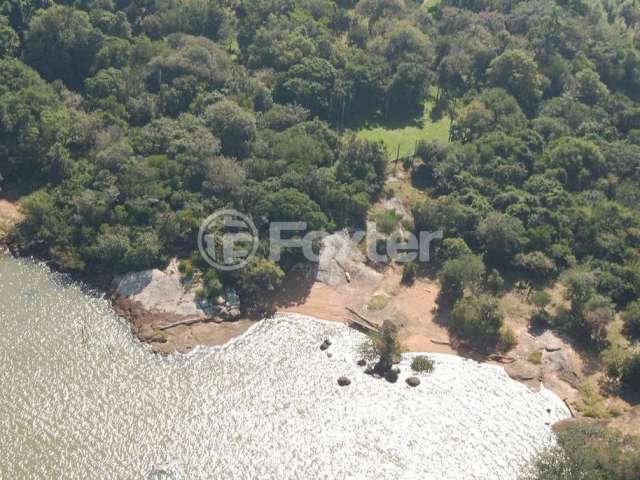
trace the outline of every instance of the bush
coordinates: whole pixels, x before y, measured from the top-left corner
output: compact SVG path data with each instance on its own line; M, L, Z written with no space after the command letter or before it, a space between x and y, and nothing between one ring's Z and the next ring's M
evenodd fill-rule
M417 267L415 262L409 262L404 265L402 275L401 282L406 285L410 285L414 283L416 276Z
M376 215L374 219L376 223L376 227L378 231L386 235L388 235L392 233L403 218L393 210L387 210Z
M429 358L425 356L416 356L413 360L411 364L411 369L415 372L420 372L431 373L434 368L434 362Z
M539 310L534 312L531 316L530 321L530 326L537 328L548 328L550 321L550 317L549 313L544 310Z
M498 347L501 352L507 352L514 348L517 344L517 337L514 331L510 327L503 325L500 330L500 337Z
M531 352L528 356L528 361L534 364L539 365L542 363L542 358L543 354L542 350L536 350L538 351Z
M442 257L444 261L468 255L472 255L472 251L467 244L462 238L448 238L443 240L439 252Z
M189 278L193 277L194 271L192 263L188 260L183 260L179 262L178 268L179 272L183 274L184 277Z
M543 290L538 290L532 295L531 299L531 303L540 309L544 309L552 300L551 295L547 292Z
M502 289L505 283L503 278L497 270L493 269L489 275L487 276L486 283L487 288L490 292L494 294L498 294Z
M622 367L622 371L621 380L624 385L636 391L640 392L640 353L636 353L636 354L629 357L624 363Z
M637 339L640 339L640 301L636 301L630 304L623 316L625 324L625 329L629 335Z

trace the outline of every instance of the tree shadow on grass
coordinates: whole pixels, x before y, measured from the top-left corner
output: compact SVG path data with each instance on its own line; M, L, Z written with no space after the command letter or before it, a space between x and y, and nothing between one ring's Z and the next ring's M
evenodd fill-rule
M387 130L402 129L408 127L422 128L425 116L424 109L421 105L419 108L411 109L399 109L391 111L384 115L380 112L374 115L358 116L353 116L345 121L344 128L356 131L366 129L382 128Z

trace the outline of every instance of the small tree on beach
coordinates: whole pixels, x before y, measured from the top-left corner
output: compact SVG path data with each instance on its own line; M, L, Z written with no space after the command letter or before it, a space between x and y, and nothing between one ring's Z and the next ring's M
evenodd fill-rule
M389 321L385 321L382 326L379 332L372 334L369 340L361 345L360 350L361 356L369 363L376 362L374 369L380 373L384 373L390 370L402 353L403 349L398 339L398 334L397 327Z

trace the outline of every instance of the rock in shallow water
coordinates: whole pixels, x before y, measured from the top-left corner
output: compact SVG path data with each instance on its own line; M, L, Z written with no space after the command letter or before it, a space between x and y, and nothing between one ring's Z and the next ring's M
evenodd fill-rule
M408 378L407 377L406 382L407 384L412 387L417 387L420 383L420 379L417 377L413 376Z
M393 383L397 382L399 374L399 370L397 369L389 369L385 374L385 378L388 382Z

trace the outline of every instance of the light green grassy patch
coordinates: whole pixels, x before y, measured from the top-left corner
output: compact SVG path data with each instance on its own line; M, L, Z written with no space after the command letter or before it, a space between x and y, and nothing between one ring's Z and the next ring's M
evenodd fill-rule
M542 361L543 352L540 350L536 350L538 351L531 352L528 356L529 363L530 362L534 364L539 365L540 365Z
M576 404L579 411L586 417L603 419L611 417L611 413L607 407L606 400L599 391L596 385L591 381L587 380L577 387L580 393L580 397Z
M428 114L425 114L422 128L412 126L398 129L387 129L380 127L358 131L357 138L373 141L382 141L387 148L388 158L391 160L395 160L398 153L398 146L400 158L413 155L415 149L416 143L421 140L427 140L436 139L446 143L448 142L451 121L447 115L436 122L431 121Z
M374 295L370 300L367 307L371 311L377 311L381 310L385 308L388 302L388 298L383 295Z
M398 215L394 210L385 210L381 212L374 215L374 220L376 223L377 229L384 234L388 235L392 233L402 219L402 216Z

